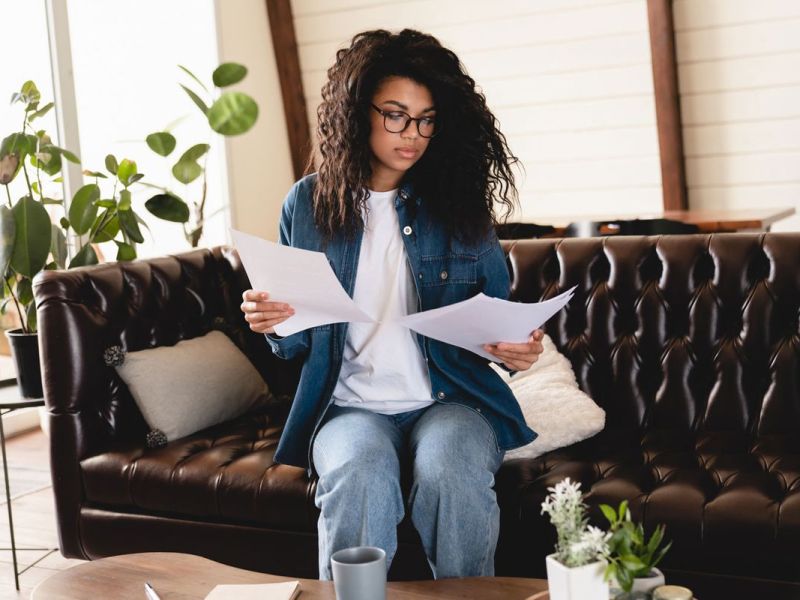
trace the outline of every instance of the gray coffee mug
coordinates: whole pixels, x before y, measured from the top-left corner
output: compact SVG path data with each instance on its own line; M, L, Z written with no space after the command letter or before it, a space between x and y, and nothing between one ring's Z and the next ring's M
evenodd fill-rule
M336 596L337 600L385 600L386 594L386 555L384 550L376 547L363 546L339 550L332 555L331 562Z

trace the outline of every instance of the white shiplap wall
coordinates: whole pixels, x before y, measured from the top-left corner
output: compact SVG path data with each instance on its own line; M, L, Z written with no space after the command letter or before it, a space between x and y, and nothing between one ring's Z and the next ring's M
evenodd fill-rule
M690 205L694 208L744 208L794 206L800 211L800 0L675 0L674 11L685 152ZM800 229L800 217L796 216L775 224L774 230Z
M519 177L523 219L546 223L560 215L598 214L606 212L639 213L661 209L662 200L646 7L646 0L417 0L398 3L376 0L292 0L296 32L310 123L314 128L322 84L337 49L348 45L350 38L361 30L380 28L397 31L407 26L431 33L457 54L484 92L507 137L512 151L519 156L526 170Z

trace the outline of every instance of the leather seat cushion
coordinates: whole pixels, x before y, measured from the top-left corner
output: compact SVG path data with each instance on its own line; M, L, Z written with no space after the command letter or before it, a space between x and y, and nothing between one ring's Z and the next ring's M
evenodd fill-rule
M229 522L257 524L276 529L315 531L317 515L313 502L314 486L308 479L305 470L275 463L274 455L285 417L285 408L273 407L264 411L207 429L157 449L128 445L122 446L81 461L82 478L87 500L90 505L133 512L144 512Z

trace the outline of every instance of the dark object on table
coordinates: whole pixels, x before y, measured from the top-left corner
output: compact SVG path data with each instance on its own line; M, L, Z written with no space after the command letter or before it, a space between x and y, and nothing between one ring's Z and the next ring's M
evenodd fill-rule
M523 239L540 238L555 231L554 227L547 225L541 225L533 223L512 222L508 223L503 223L495 225L495 230L499 239Z
M699 227L694 224L661 218L651 219L617 220L607 221L579 221L570 223L567 227L563 237L595 237L607 235L655 235L690 234L699 232Z

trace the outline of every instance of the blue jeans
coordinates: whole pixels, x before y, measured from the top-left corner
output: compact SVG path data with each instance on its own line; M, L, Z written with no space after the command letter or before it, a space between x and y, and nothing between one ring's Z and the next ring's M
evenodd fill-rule
M385 415L362 409L331 406L314 442L313 459L319 478L315 501L321 512L318 523L320 579L331 580L330 556L339 549L362 545L378 546L386 551L388 568L397 549L397 526L405 516L405 505L400 482L402 467L411 466L413 479L408 501L412 521L418 532L435 578L493 575L495 550L499 531L499 509L493 487L495 473L502 463L504 452L498 451L492 428L476 411L458 404L435 404L427 408L395 415Z

